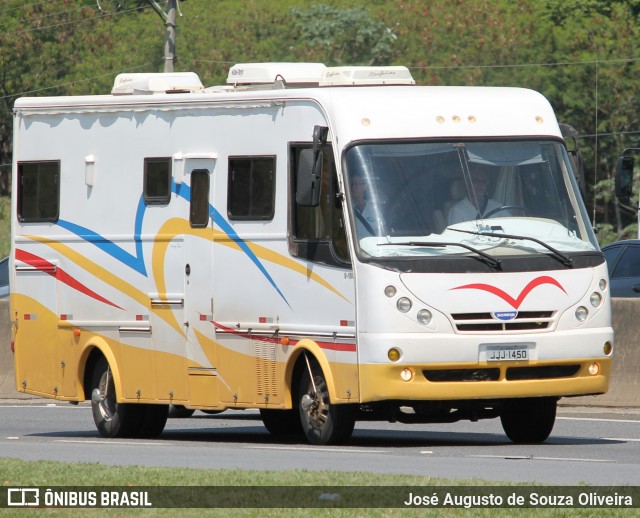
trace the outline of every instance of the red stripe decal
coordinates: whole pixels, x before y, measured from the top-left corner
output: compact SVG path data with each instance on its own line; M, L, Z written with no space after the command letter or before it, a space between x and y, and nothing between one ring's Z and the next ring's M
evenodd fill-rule
M60 268L56 268L53 264L37 256L23 250L16 250L15 258L37 269L54 277L59 281L84 294L101 302L122 310L122 308L99 295L70 275Z
M342 344L329 342L315 342L323 349L345 352L356 352L356 343L349 344L351 343ZM249 334L240 332L235 329L224 326L214 321L211 321L212 324L226 332L248 339L254 338ZM260 340L272 343L281 344L280 338L270 337L260 337ZM295 346L300 340L291 340L288 345L291 346Z
M518 309L524 300L533 289L541 285L548 284L553 285L561 289L566 295L566 290L562 287L558 281L551 277L547 276L542 276L534 279L525 286L516 299L515 299L502 290L494 286L486 284L478 283L461 286L452 289L452 290L467 289L475 289L491 293L501 298L511 305L514 309Z

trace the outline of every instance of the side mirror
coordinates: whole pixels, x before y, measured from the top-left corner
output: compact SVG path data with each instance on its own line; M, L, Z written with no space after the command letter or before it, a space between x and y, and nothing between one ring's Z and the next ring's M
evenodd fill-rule
M578 150L578 146L576 140L573 136L566 136L565 138L564 136L565 143L567 150L570 154L574 153Z
M621 202L628 204L633 194L633 177L634 161L633 157L627 156L621 156L617 162L615 178L615 189L616 195Z
M323 161L322 146L326 144L328 127L318 126L314 126L313 137L313 149L301 149L298 159L296 183L296 203L301 206L315 207L319 205L322 181Z
M321 181L320 175L316 176L315 171L318 161L320 172L322 169L322 152L317 158L313 149L302 149L299 155L297 168L296 189L296 202L299 206L314 207L319 206Z

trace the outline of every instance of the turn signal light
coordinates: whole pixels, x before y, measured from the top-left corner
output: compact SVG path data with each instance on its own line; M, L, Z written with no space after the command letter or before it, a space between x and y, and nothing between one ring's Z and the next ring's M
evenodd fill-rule
M401 356L401 352L396 348L390 348L388 352L388 357L390 361L395 362L399 360Z

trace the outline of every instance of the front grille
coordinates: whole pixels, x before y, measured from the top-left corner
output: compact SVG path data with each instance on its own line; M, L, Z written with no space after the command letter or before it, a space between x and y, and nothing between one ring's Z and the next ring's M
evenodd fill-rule
M501 380L500 368L471 368L467 369L427 369L423 370L423 374L428 381L433 382L473 382L496 381ZM508 367L504 378L508 381L543 379L552 379L572 377L579 371L580 365L533 366Z
M423 374L428 381L435 382L447 382L470 381L497 381L500 376L500 368L479 368L477 369L453 369L431 370L423 370Z
M451 315L459 332L495 332L518 331L544 331L550 327L553 321L554 311L527 311L523 312L519 312L513 320L507 321L502 321L493 317L491 313L486 312L470 313L456 313Z
M506 374L506 380L521 380L544 379L562 378L574 376L580 370L580 365L560 365L556 366L543 366L521 367L512 367L507 369Z

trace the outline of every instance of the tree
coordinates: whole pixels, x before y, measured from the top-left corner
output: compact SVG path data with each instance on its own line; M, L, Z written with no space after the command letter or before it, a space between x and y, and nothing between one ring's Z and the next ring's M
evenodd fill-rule
M374 20L364 7L339 8L324 4L316 4L307 9L293 8L292 13L294 17L294 36L297 41L296 56L305 61L327 61L332 65L383 65L388 64L393 54L393 45L397 37L391 28L381 21Z

